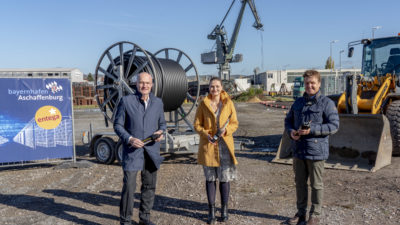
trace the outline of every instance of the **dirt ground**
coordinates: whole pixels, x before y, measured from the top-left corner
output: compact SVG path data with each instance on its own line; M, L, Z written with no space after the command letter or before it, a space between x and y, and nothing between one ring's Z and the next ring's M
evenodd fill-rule
M80 138L91 122L95 131L104 130L104 121L99 111L74 111L77 164L65 163L0 168L0 224L36 225L71 224L109 225L118 224L119 202L122 180L122 170L118 164L106 165L97 163L94 157L89 156L87 147L83 146ZM277 149L283 129L284 110L266 107L257 103L236 103L240 125L234 136L252 139L256 144L236 153L239 162L238 168L238 179L231 184L231 189L229 213L230 217L226 224L248 225L259 224L279 224L295 213L295 190L292 167L288 165L270 163L276 154L265 150ZM348 171L327 169L325 173L325 189L322 224L399 224L400 218L400 157L392 158L392 164L374 173ZM207 216L207 201L205 191L205 183L202 168L196 164L196 155L175 155L163 154L166 158L159 171L155 202L151 217L153 222L161 225L192 224L205 224ZM135 195L134 221L138 221L139 194ZM217 195L217 207L221 205Z

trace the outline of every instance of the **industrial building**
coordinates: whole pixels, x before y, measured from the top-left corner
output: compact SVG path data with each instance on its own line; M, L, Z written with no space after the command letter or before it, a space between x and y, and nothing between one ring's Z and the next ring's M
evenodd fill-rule
M263 87L264 91L270 92L276 91L280 91L281 86L285 86L290 92L292 90L295 78L297 77L301 77L306 70L307 69L297 69L293 70L268 70L264 72L260 73L254 75L253 79L255 85L259 85ZM321 75L321 92L325 95L336 94L344 92L345 86L344 79L346 74L360 74L362 70L358 69L344 69L331 71L330 69L320 69L319 71Z
M56 77L54 78L61 77L67 77L71 79L71 82L84 82L83 77L83 72L76 68L29 68L19 69L21 68L1 69L0 67L0 77L44 77L48 78L49 77Z

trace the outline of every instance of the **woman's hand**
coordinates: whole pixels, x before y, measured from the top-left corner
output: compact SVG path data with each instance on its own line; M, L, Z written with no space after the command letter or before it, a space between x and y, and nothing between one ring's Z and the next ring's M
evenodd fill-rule
M213 141L215 140L210 136L212 135L208 134L208 139L209 143L210 143L214 145L218 144L217 143L217 141Z
M225 128L221 130L221 137L226 135L226 128Z

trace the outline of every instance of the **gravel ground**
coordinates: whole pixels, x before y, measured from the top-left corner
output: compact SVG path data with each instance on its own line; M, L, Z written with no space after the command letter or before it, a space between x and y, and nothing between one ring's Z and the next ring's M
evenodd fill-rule
M118 164L106 165L97 163L94 157L89 156L87 147L83 146L80 140L83 132L91 121L95 131L105 131L103 118L98 111L75 111L75 131L77 159L77 164L65 163L0 168L0 224L42 224L46 225L61 224L86 224L101 225L118 224L119 199L122 183L122 170ZM295 191L292 166L272 163L275 153L264 151L278 148L283 126L284 110L271 108L254 103L236 103L240 125L234 136L252 139L256 145L236 152L238 159L238 179L232 183L229 209L230 217L226 224L250 225L257 224L279 224L295 213ZM374 173L358 172L328 169L325 173L325 191L322 224L399 224L400 218L400 158L394 157L391 165ZM166 159L159 170L155 204L152 213L152 220L157 224L205 224L207 216L207 203L204 178L201 166L196 164L196 154L180 155L163 154ZM134 221L138 221L139 193L135 197ZM221 206L217 195L217 207Z

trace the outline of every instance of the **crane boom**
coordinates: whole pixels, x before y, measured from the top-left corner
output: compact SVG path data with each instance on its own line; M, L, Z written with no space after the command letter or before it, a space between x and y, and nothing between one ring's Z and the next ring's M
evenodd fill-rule
M221 23L214 28L212 32L208 35L208 39L216 41L216 51L201 54L201 60L203 64L219 64L219 77L225 80L230 78L230 67L229 63L238 62L242 61L242 54L237 54L234 56L234 52L240 28L246 6L248 4L250 8L255 19L254 27L258 30L262 30L263 26L258 15L255 7L254 0L241 0L241 5L240 9L233 32L229 41L227 40L225 29L223 24L233 5L235 1L233 0L230 6Z
M237 39L241 24L244 12L246 6L246 2L248 4L253 14L256 21L255 22L253 26L254 27L258 30L262 30L263 26L261 23L256 10L253 0L242 0L242 4L236 23L235 27L230 40L227 57L225 57L229 60L232 59Z
M260 20L259 15L258 17L257 11L255 7L254 2L253 0L249 0L248 3L251 10L255 19L255 23L253 24L253 28L254 27L258 30L262 30L263 32L263 25Z

